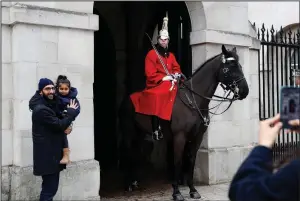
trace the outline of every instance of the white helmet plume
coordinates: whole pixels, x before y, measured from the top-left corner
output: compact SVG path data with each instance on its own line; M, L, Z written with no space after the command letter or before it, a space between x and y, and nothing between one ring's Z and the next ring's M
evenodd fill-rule
M163 21L162 28L159 33L159 37L164 40L165 39L169 39L168 26L168 17L166 13L166 17L163 18Z

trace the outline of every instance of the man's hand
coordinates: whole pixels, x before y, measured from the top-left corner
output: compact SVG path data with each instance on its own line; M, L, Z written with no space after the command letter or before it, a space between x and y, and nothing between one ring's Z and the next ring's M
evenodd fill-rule
M70 126L64 131L66 135L69 135L72 131L72 126Z
M177 79L181 78L181 74L177 73L174 74L175 79Z
M259 145L266 146L264 147L272 148L274 142L280 131L282 127L282 123L280 121L280 116L278 113L276 116L265 120L260 122L259 140Z
M168 75L164 77L163 77L162 81L173 81L174 79L172 76Z
M78 104L76 103L75 99L72 100L71 98L70 103L68 106L68 108L71 108L76 110L78 108Z

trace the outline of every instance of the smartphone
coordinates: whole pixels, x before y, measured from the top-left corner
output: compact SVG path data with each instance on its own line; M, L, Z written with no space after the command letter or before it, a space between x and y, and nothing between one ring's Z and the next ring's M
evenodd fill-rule
M292 127L287 123L291 120L298 119L300 119L300 87L294 87L292 86L290 87L285 86L281 88L281 94L280 101L281 99L280 109L280 120L283 124L283 128L290 129L296 129L300 128L300 127Z

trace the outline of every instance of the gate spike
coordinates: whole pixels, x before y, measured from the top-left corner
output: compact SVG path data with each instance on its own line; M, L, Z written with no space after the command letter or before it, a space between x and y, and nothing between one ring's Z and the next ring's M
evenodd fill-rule
M265 41L265 27L263 22L261 30L262 41Z
M292 44L292 32L290 28L289 27L288 36L289 44Z
M297 32L296 37L297 35L297 43L300 44L300 29L298 29Z
M281 26L279 34L280 39L280 43L284 43L283 38L283 32L284 34L283 30L282 26Z
M288 33L284 32L284 41L287 45L287 34Z
M272 25L270 30L271 36L271 42L275 42L274 37L274 33L275 31L273 25Z
M269 30L267 28L266 34L267 42L269 42Z

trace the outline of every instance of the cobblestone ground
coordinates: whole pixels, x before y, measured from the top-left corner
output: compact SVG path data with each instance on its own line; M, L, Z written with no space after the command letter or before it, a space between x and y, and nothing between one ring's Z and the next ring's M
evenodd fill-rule
M167 184L162 184L164 185L159 185L159 187L152 187L140 192L136 192L130 195L119 194L115 196L111 197L101 197L101 201L171 201L172 199L172 188ZM196 187L198 191L201 194L202 198L198 201L229 201L227 194L228 194L228 190L229 184L227 183L225 184L214 185L208 186L198 186ZM192 200L196 200L189 197L189 188L187 187L181 187L180 189L182 194L187 201Z

